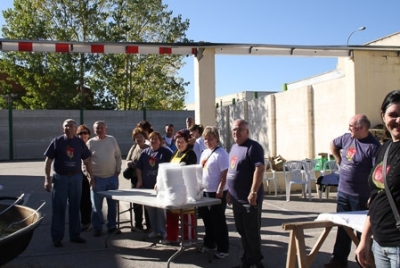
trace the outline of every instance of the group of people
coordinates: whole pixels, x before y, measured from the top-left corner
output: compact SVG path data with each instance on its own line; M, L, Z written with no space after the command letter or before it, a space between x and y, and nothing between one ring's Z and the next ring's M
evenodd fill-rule
M118 179L121 169L121 152L116 140L113 136L107 135L107 127L104 121L96 121L93 126L95 137L90 138L91 131L87 126L83 125L78 126L74 120L68 119L63 122L63 135L53 139L45 152L45 177L44 186L45 190L52 193L52 208L51 235L54 247L62 247L65 229L65 214L68 206L70 242L81 243L87 242L80 235L81 231L93 228L95 236L101 236L104 223L102 208L104 198L97 192L118 189L119 183ZM110 233L116 231L116 201L107 198L108 211L107 216L107 228ZM53 174L50 173L53 168Z
M221 198L221 204L212 206L199 208L199 214L204 221L205 231L203 250L215 250L215 257L222 259L229 255L229 235L225 215L226 204L232 205L236 228L242 239L243 251L241 267L264 267L262 261L260 228L263 193L262 181L264 169L264 151L260 144L249 138L249 130L247 121L239 119L233 123L232 135L235 142L229 154L219 145L219 133L217 128L212 126L205 127L194 123L194 119L190 117L186 119L186 128L176 132L172 124L166 124L164 137L153 129L148 121L139 122L132 132L133 145L127 155L127 168L131 172L124 172L124 177L131 179L131 188L140 188L155 189L159 165L168 162L184 165L202 164L203 169L204 197ZM77 126L74 120L68 119L63 122L63 135L53 139L45 153L45 190L52 192L52 211L51 236L55 247L61 247L64 236L65 213L68 205L70 242L86 243L80 235L81 231L93 228L95 236L101 236L104 223L102 211L103 197L96 192L118 189L118 177L121 171L121 153L115 138L106 134L107 128L104 121L96 121L93 126L95 137L90 138L90 129L84 125ZM176 211L166 211L157 208L134 205L135 219L135 227L143 230L143 212L145 216L146 229L149 237L161 237L161 243L170 244L178 241L179 215ZM195 238L196 232L193 224L195 219L194 210L188 209L184 214L184 241L191 241ZM107 216L107 232L116 232L116 202L107 198L108 211Z
M149 122L143 120L133 129L132 136L134 143L127 156L127 165L132 171L128 177L131 181L132 188L142 188L155 189L159 164L170 162L184 165L201 164L203 168L204 196L221 199L221 204L198 209L205 226L204 249L216 251L215 256L220 259L229 255L229 238L225 215L226 204L232 205L235 226L241 237L243 251L241 267L263 267L260 235L263 194L262 180L264 171L264 151L260 144L249 138L249 130L247 121L239 119L233 122L232 135L235 143L229 153L219 146L219 133L216 127L204 127L194 124L193 118L186 118L186 128L176 132L172 124L165 125L165 136L153 130ZM332 153L340 167L340 179L337 198L337 212L369 209L368 214L356 253L360 265L367 268L371 263L371 249L376 267L400 267L400 221L396 217L400 205L400 166L398 162L400 155L400 90L394 90L386 96L381 106L380 115L392 139L382 146L369 132L371 123L365 114L356 114L349 121L349 132L335 139L330 144ZM96 137L90 138L91 130L85 125L77 126L74 120L68 119L63 122L63 135L52 140L46 151L44 189L52 193L51 236L55 247L61 247L64 235L65 214L68 206L70 242L86 243L80 235L81 231L93 228L95 236L101 236L104 223L102 211L103 197L97 192L118 189L118 177L121 171L121 152L114 137L107 135L107 127L104 121L96 121L92 127ZM178 215L174 212L146 206L144 213L149 237L160 237L165 244L178 242ZM343 228L339 228L331 260L324 267L347 267L347 260L351 247L351 239ZM195 218L192 209L184 212L184 240L192 240L196 234L191 226ZM116 232L116 202L108 198L107 232ZM142 229L143 206L134 205L136 228ZM389 195L393 196L395 207L390 204Z
M363 267L370 267L389 268L400 267L400 219L396 219L400 206L400 167L399 163L400 151L400 90L395 90L386 95L380 109L380 115L386 129L390 134L392 139L382 145L369 131L371 123L365 114L356 114L349 121L349 132L331 141L331 151L340 168L340 178L337 197L337 212L364 210L369 210L362 234L357 233L360 243L356 250L356 257L359 264ZM331 260L323 267L328 268L338 268L347 267L349 254L351 249L351 239L343 228L339 226ZM392 208L389 200L391 195L395 203Z

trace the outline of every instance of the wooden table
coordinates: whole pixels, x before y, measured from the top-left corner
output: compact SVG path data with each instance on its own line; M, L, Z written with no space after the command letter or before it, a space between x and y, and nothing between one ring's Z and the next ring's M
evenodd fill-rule
M319 215L315 221L304 222L286 223L282 224L282 229L290 231L286 268L294 268L296 264L296 255L299 268L305 268L310 267L320 249L327 237L331 229L334 227L340 226L344 228L354 243L358 246L359 240L354 232L355 231L362 232L367 215L367 211L351 211L353 212L331 213L324 213ZM323 228L323 230L317 241L309 253L307 255L304 234L304 229L315 229L317 228Z
M101 191L97 193L111 199L118 201L118 208L119 206L119 201L121 201L152 207L169 210L180 210L180 246L179 250L172 255L168 260L167 267L169 267L172 260L176 257L185 249L183 243L184 233L183 212L186 209L194 209L195 221L194 221L196 236L196 245L197 243L197 208L200 207L207 206L216 205L221 203L220 199L203 197L202 199L195 202L191 202L180 206L169 206L164 203L157 200L155 191L150 189L121 189L117 190ZM119 223L119 217L118 220Z

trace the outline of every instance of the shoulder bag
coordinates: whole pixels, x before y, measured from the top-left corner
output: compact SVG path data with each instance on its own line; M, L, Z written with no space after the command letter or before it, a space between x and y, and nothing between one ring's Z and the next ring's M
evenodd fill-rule
M400 231L400 216L397 208L394 201L391 193L388 186L386 178L386 170L388 153L392 143L390 143L387 148L384 155L383 163L382 176L384 181L384 185L387 197L393 212L396 220L396 226Z

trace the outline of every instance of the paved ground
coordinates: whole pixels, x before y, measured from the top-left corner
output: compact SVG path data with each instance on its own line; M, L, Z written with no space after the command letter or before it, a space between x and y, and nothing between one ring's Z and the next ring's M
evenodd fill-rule
M49 232L50 226L51 202L49 193L43 190L44 162L33 161L25 162L20 162L0 162L0 184L5 188L0 192L1 196L8 195L16 196L25 192L25 205L34 208L46 201L46 205L40 210L45 216L40 226L36 229L33 237L27 249L18 257L3 267L10 268L23 268L56 267L60 268L75 267L95 268L110 267L166 267L168 258L176 251L176 247L166 246L156 244L156 240L146 238L141 233L131 232L130 228L122 228L122 234L109 237L106 249L105 244L108 236L94 237L92 232L85 232L81 234L87 240L87 244L74 244L65 239L63 248L53 248ZM276 197L266 195L263 206L262 235L262 248L264 255L264 263L266 267L285 267L289 233L281 228L282 223L314 220L320 212L335 212L335 193L331 194L329 200L318 201L316 193L312 194L314 198L311 202L302 199L300 193L295 193L290 202L286 202L283 194ZM228 208L226 213L230 232L230 252L227 258L210 262L207 254L198 252L194 249L188 249L174 259L170 267L231 267L238 264L242 251L240 241L235 229L231 209ZM330 257L336 234L336 228L330 234L311 267L321 267ZM320 234L320 229L306 230L306 244L309 251ZM349 268L358 267L354 260L354 245L349 260ZM131 183L120 176L120 188L129 188ZM203 223L199 219L199 239L201 240L204 234ZM121 204L121 209L127 208L127 204ZM126 219L127 215L121 215L122 219Z

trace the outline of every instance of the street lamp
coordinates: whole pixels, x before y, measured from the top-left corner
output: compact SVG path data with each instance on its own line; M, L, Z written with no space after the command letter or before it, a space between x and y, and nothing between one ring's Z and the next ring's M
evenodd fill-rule
M354 33L358 31L362 31L366 29L366 27L364 26L362 27L361 27L355 30L349 35L347 39L347 44L346 42L347 46L349 45L349 41L351 37Z

